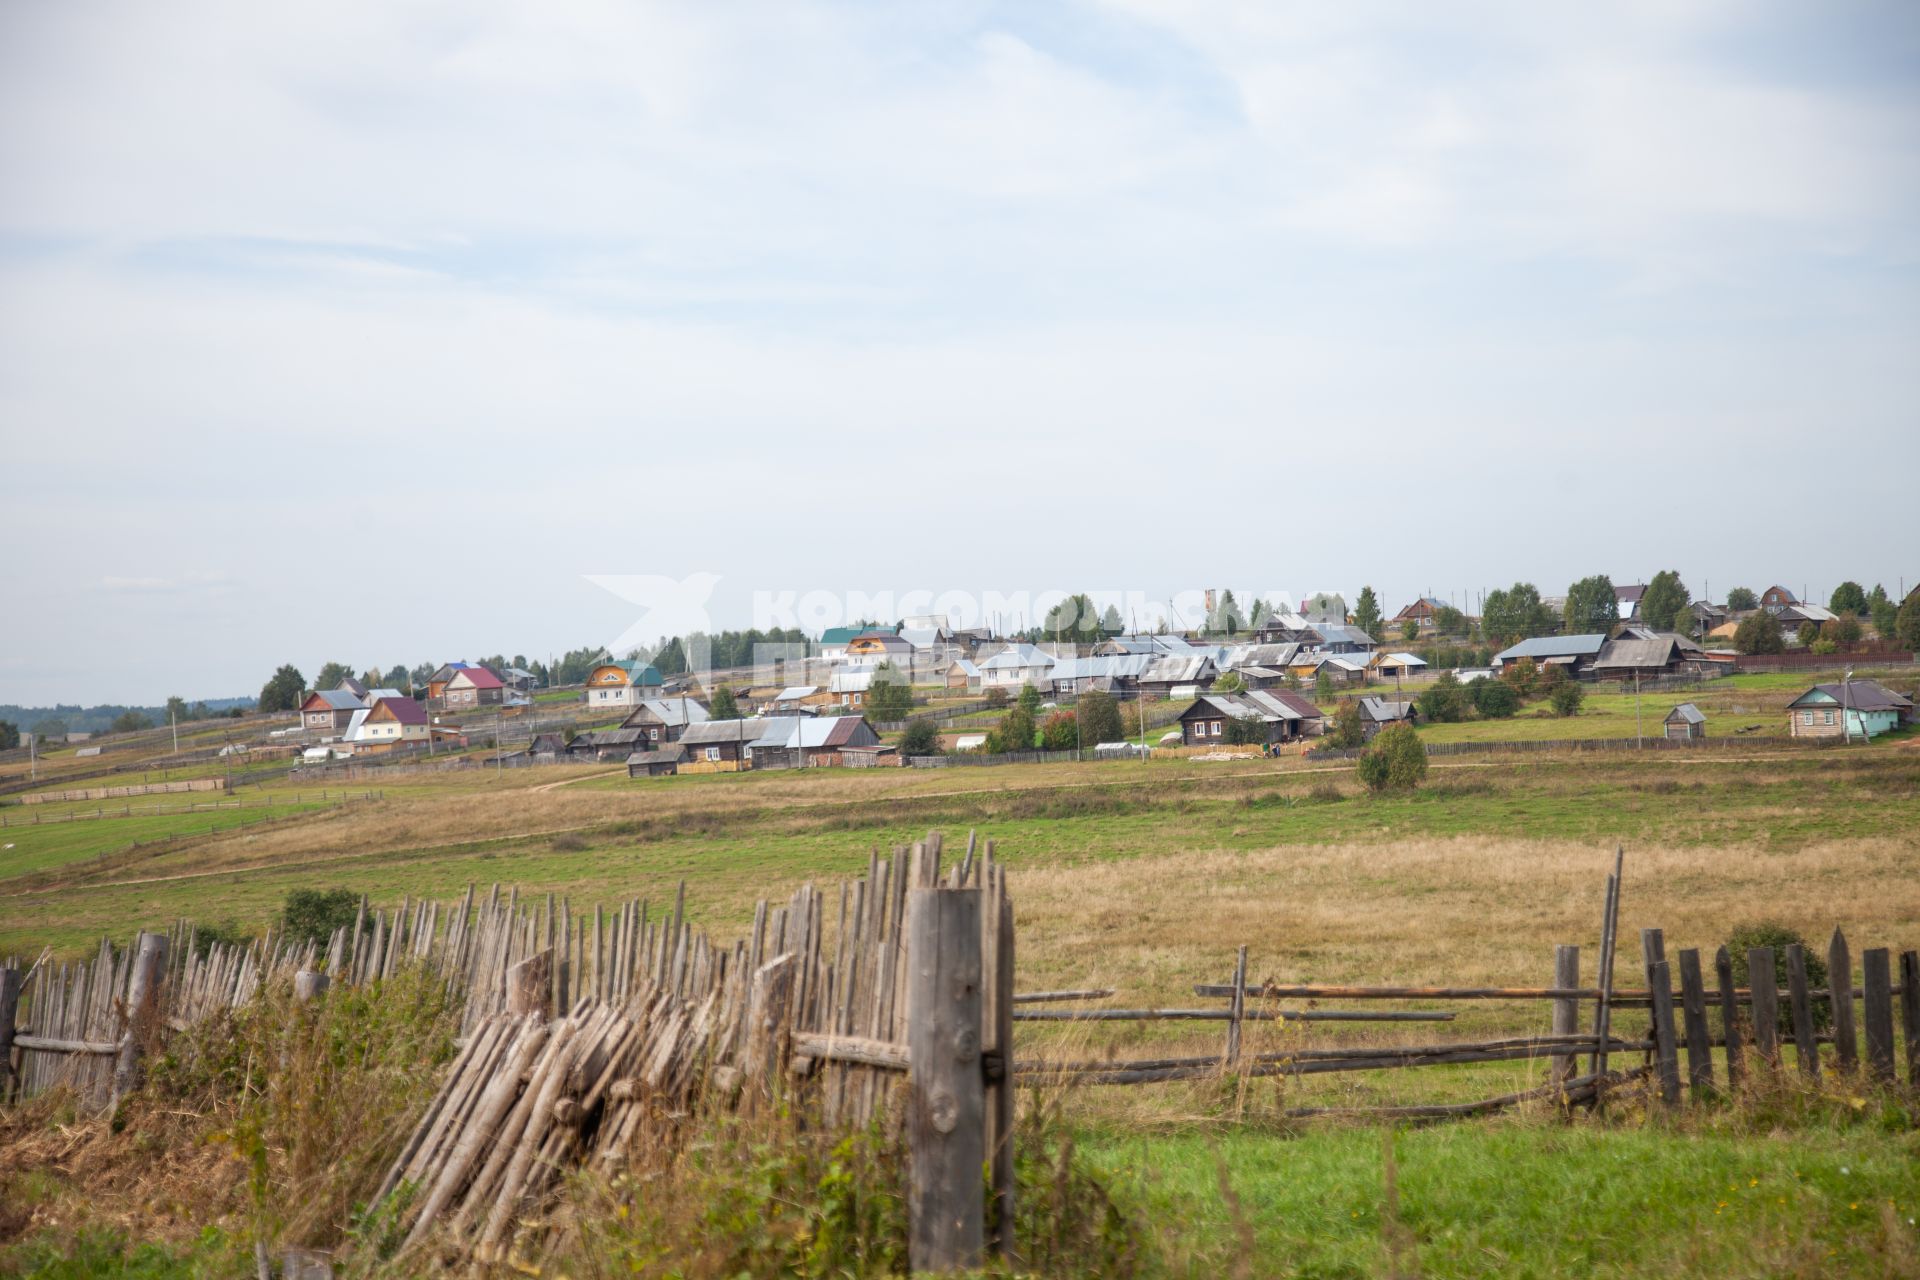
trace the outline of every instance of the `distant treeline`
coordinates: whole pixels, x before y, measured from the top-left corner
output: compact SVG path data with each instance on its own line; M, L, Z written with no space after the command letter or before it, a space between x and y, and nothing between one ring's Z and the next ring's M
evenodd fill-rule
M215 718L252 709L256 700L251 697L233 697L193 701L177 698L159 706L132 706L112 703L87 707L63 703L48 707L28 707L11 704L0 705L0 721L22 732L31 732L47 738L62 737L70 733L104 733L154 727L168 723L170 711L178 723ZM0 733L0 747L5 747L4 733Z

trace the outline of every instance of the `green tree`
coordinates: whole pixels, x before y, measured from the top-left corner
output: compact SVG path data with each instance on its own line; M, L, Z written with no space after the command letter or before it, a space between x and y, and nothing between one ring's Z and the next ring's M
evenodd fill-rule
M386 672L384 678L379 682L383 686L399 690L404 693L411 692L412 684L408 670L404 665L395 665Z
M1736 987L1750 987L1749 951L1762 947L1772 947L1776 990L1789 987L1788 947L1796 944L1803 947L1805 972L1808 986L1817 992L1828 989L1827 969L1819 948L1807 944L1805 938L1791 927L1776 922L1762 921L1737 926L1726 942ZM1824 1028L1831 1020L1831 1004L1825 1000L1814 1000L1811 1007L1816 1028ZM1790 1036L1792 1010L1783 998L1779 1010L1779 1031Z
M1046 614L1043 629L1049 636L1057 636L1059 640L1086 644L1096 641L1101 637L1099 611L1090 597L1084 593L1077 593L1066 598Z
M1419 695L1418 704L1420 715L1429 722L1455 722L1463 719L1468 702L1465 691L1451 671L1443 671L1434 683Z
M1118 634L1125 628L1116 606L1110 603L1102 613L1100 625L1103 632L1109 634Z
M1354 625L1369 635L1377 642L1385 639L1385 631L1378 599L1370 584L1362 588L1354 609Z
M1479 679L1470 686L1471 699L1478 714L1487 719L1509 718L1515 714L1520 704L1520 699L1512 686L1504 681L1491 679Z
M1122 741L1128 737L1119 709L1113 696L1105 691L1095 689L1081 695L1077 709L1086 745L1094 747L1103 743Z
M1022 703L1016 703L1001 720L1000 724L989 736L989 749L996 754L1032 751L1036 732L1033 713Z
M1314 696L1316 701L1324 702L1333 698L1334 688L1330 674L1323 668L1316 671L1314 679Z
M908 722L900 743L900 754L906 757L943 755L938 727L931 717L915 717Z
M735 693L730 687L720 686L714 690L709 709L709 718L713 720L731 720L740 718L740 711Z
M1736 652L1744 655L1777 654L1785 651L1784 633L1778 618L1764 610L1756 610L1741 621L1736 628L1733 639Z
M1238 671L1230 670L1219 673L1210 686L1212 692L1219 693L1235 693L1244 691L1246 687L1244 676Z
M12 750L18 748L21 743L21 734L18 725L13 722L5 720L0 720L0 751Z
M173 724L186 723L196 718L193 714L193 708L179 695L168 696L164 709L167 722Z
M866 698L866 711L871 718L878 721L893 722L905 720L911 712L912 704L911 688L898 670L890 662L881 664L875 669Z
M352 678L354 674L350 666L337 662L328 662L320 670L312 687L317 690L330 690L338 688L343 681Z
M1532 695L1538 683L1539 669L1532 658L1523 657L1509 663L1499 678L1510 687L1519 699L1524 699Z
M1863 630L1858 617L1853 614L1842 614L1820 626L1820 638L1833 643L1837 646L1844 646L1856 643L1862 638Z
M1727 593L1726 608L1734 613L1748 611L1758 607L1758 598L1753 590L1743 587L1734 587Z
M1426 776L1428 765L1426 749L1412 726L1397 723L1377 733L1359 760L1358 773L1360 780L1371 791L1413 791Z
M281 924L289 942L309 941L324 947L335 931L342 928L351 929L358 914L359 898L348 890L293 889L288 892L281 914Z
M1420 628L1418 621L1412 618L1408 618L1403 622L1400 635L1404 643L1412 644L1419 638Z
M111 723L109 731L115 733L136 732L154 727L152 719L138 709L127 709L119 714Z
M1256 715L1242 716L1228 716L1223 729L1223 741L1226 745L1245 746L1263 746L1269 741L1269 728L1265 720Z
M1910 652L1920 652L1920 589L1910 593L1897 612L1893 630L1894 639L1904 649Z
M1041 727L1041 747L1048 751L1074 751L1082 744L1075 712L1067 710L1057 710L1048 715Z
M1563 615L1564 628L1568 634L1608 633L1619 620L1618 601L1615 588L1608 575L1600 574L1581 579L1570 586Z
M1564 718L1577 715L1584 700L1584 690L1580 684L1570 679L1555 686L1549 696L1549 702L1556 715Z
M1043 700L1039 692L1031 683L1026 683L1022 688L1017 698L1017 703L1020 709L1026 712L1030 718L1034 717L1040 708Z
M1686 621L1690 602L1690 593L1676 570L1663 570L1653 576L1643 593L1638 612L1639 621L1659 631L1676 631L1682 629Z
M1837 615L1865 616L1868 612L1868 597L1862 586L1854 581L1848 580L1839 585L1830 596L1829 609Z
M1554 620L1542 602L1537 588L1531 583L1517 582L1510 589L1489 592L1483 604L1482 633L1491 644L1503 646L1551 631Z
M37 740L43 743L49 740L64 740L71 730L65 720L57 717L50 717L37 722L30 730Z
M1364 723L1362 719L1358 702L1353 699L1346 699L1337 709L1324 737L1326 745L1339 749L1352 749L1363 745L1366 740Z
M297 669L289 663L280 667L263 687L257 702L259 711L270 713L296 710L306 689L305 679Z
M1898 610L1896 605L1891 601L1882 585L1877 584L1868 597L1868 610L1876 634L1883 638L1891 638L1894 633Z
M1465 637L1469 631L1468 619L1462 611L1450 605L1444 605L1434 611L1433 619L1436 633L1444 637Z

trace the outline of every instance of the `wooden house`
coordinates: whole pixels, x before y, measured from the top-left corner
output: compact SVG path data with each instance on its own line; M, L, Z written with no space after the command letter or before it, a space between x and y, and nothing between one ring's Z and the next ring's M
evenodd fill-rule
M962 691L979 691L982 687L982 675L979 667L970 658L959 658L949 665L944 674L944 683L949 690Z
M444 686L442 705L449 710L464 710L503 705L505 701L506 686L500 677L484 666L468 666L453 673Z
M1321 734L1326 719L1318 707L1299 695L1281 689L1225 694L1203 694L1179 718L1181 741L1188 746L1218 745L1227 741L1229 721L1260 721L1264 726L1266 744L1273 744Z
M882 745L878 735L862 715L822 717L775 717L766 719L760 735L752 744L752 766L755 770L839 765L841 749L876 749Z
M674 775L685 756L684 748L678 745L633 752L627 759L627 770L630 778Z
M348 690L313 690L303 701L300 707L303 729L325 733L336 733L344 731L351 721L354 713L367 710L360 698Z
M1791 736L1798 738L1834 738L1867 740L1914 720L1914 702L1870 679L1855 679L1816 685L1788 704Z
M1674 740L1686 740L1706 737L1704 713L1694 704L1690 702L1675 706L1664 719L1664 737Z
M1370 739L1383 729L1395 724L1417 724L1418 716L1416 704L1411 700L1399 700L1374 697L1363 697L1360 701L1361 722L1364 736Z
M1437 626L1437 612L1448 607L1446 602L1431 596L1423 596L1402 608L1391 621L1390 632L1399 633L1408 621L1412 621L1421 632L1432 632Z
M641 730L640 742L647 748L655 748L679 742L687 727L708 721L708 708L690 698L658 698L642 701L622 722L620 728Z
M427 682L427 697L430 704L441 706L447 684L456 673L467 668L469 664L463 661L443 664L430 675Z
M429 717L425 708L411 697L380 697L373 703L361 728L361 742L376 746L427 741L430 735Z
M914 654L914 645L907 639L891 631L869 630L855 636L846 643L845 655L848 660L879 663L888 660L896 660L903 665L910 664Z
M1603 632L1572 635L1537 637L1524 640L1496 654L1493 663L1501 671L1523 659L1531 659L1537 667L1559 666L1571 677L1586 676L1609 639Z
M683 731L678 744L684 749L684 761L690 763L738 762L751 765L753 757L753 745L765 727L763 719L712 720L687 726Z
M595 667L588 675L584 700L589 709L597 710L636 706L641 702L659 695L664 682L660 673L653 665L634 660L605 662Z

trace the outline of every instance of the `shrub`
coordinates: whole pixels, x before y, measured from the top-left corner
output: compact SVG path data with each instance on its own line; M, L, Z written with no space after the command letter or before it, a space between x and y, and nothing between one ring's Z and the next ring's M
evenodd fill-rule
M995 686L985 690L985 700L990 708L1003 708L1008 705L1010 698L1005 688L1001 686Z
M1032 751L1034 747L1036 728L1032 713L1025 706L1015 705L1002 719L999 726L989 735L988 750L995 754Z
M1074 711L1058 710L1048 716L1041 728L1041 740L1043 748L1049 751L1073 751L1080 743L1078 721Z
M1737 926L1726 941L1736 986L1751 986L1748 957L1750 948L1773 947L1776 989L1784 990L1788 985L1787 946L1798 944L1804 948L1807 983L1810 990L1823 991L1827 986L1827 968L1824 961L1797 931L1779 922L1761 921ZM1831 1004L1826 1001L1814 1001L1811 1007L1816 1030L1826 1027L1832 1020ZM1779 1026L1782 1033L1791 1035L1791 1008L1784 998L1780 1001Z
M1734 646L1737 652L1743 655L1776 654L1785 651L1784 634L1778 618L1763 609L1751 614L1739 623L1734 634Z
M1366 740L1358 702L1348 698L1336 711L1324 737L1324 746L1331 749L1350 749L1362 746Z
M554 836L550 843L550 848L557 852L576 852L583 851L588 848L588 842L583 836L574 832L567 832Z
M933 720L927 717L916 717L908 722L900 744L900 753L906 757L942 755L938 728Z
M1112 695L1102 690L1091 690L1081 695L1076 713L1080 718L1084 740L1087 746L1123 740L1130 736L1123 723L1119 708Z
M1524 698L1533 694L1538 678L1538 669L1532 658L1521 658L1509 664L1500 677L1518 697Z
M1515 714L1520 704L1519 696L1511 685L1499 680L1481 679L1470 686L1473 704L1478 714L1485 718L1508 718Z
M1452 722L1462 720L1467 706L1467 696L1452 671L1443 671L1437 680L1418 697L1418 704L1421 717L1430 722Z
M1257 717L1245 717L1233 716L1228 718L1223 728L1223 742L1228 745L1265 745L1268 740L1268 727L1265 721Z
M1549 702L1556 715L1563 717L1570 717L1578 714L1584 699L1584 690L1578 683L1568 680L1556 685L1549 696Z
M1412 791L1424 779L1428 766L1426 751L1413 727L1403 724L1390 726L1376 735L1360 760L1358 769L1359 779L1374 792L1391 790Z
M335 930L341 927L351 928L357 916L360 898L347 889L318 890L314 889L296 889L288 892L279 923L290 941L312 941L322 945L326 944Z

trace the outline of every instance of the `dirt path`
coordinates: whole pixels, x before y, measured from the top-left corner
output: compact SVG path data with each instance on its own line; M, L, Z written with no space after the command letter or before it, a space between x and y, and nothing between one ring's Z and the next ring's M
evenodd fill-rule
M625 769L612 769L577 776L535 786L529 789L529 793L545 793L580 782L598 778L624 775Z

